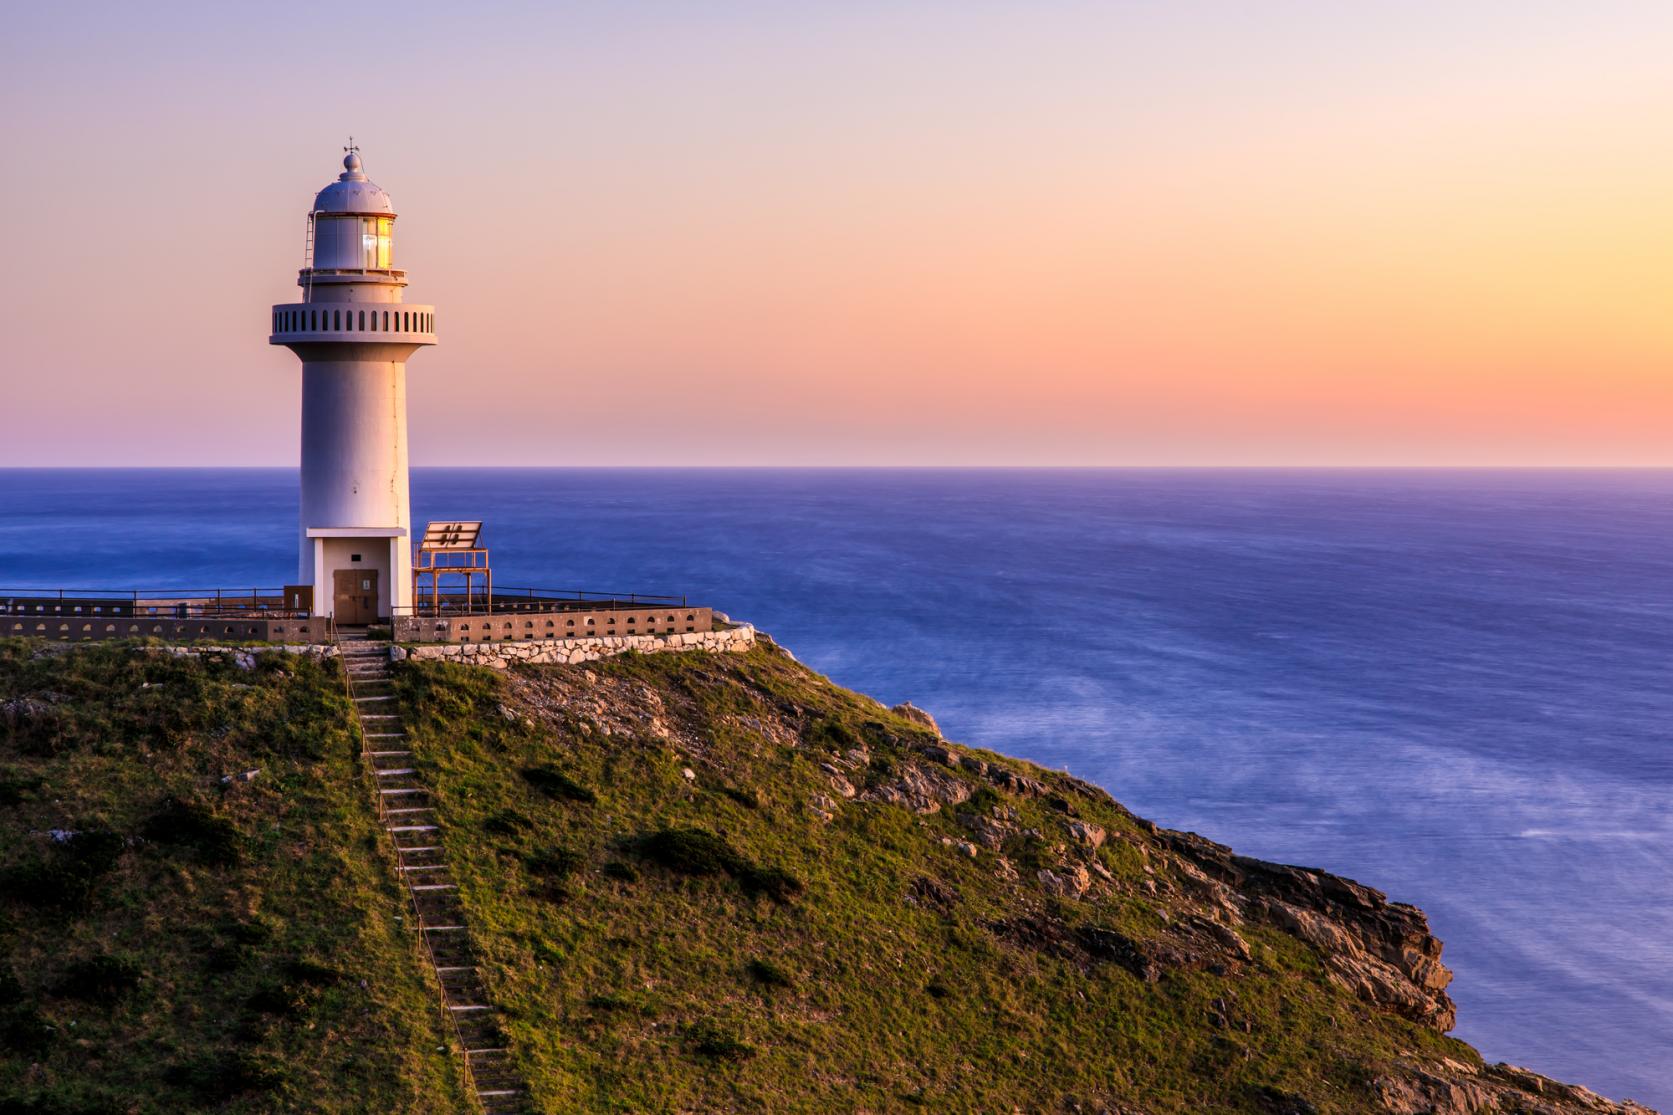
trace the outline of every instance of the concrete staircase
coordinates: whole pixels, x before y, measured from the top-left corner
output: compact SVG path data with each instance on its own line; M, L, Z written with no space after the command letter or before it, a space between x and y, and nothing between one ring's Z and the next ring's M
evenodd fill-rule
M368 638L364 631L341 629L337 638L363 742L363 754L375 781L378 816L394 847L401 883L410 900L423 953L433 970L448 1023L457 1040L468 1085L485 1115L532 1115L537 1112L525 1080L511 1063L496 1012L480 976L465 917L443 849L440 826L429 790L415 768L414 755L390 681L390 642Z

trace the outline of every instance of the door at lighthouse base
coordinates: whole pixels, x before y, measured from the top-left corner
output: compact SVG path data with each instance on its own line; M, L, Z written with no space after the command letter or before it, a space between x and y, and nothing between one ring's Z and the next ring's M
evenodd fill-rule
M339 625L357 625L374 623L378 618L378 569L340 569L333 572L334 621Z

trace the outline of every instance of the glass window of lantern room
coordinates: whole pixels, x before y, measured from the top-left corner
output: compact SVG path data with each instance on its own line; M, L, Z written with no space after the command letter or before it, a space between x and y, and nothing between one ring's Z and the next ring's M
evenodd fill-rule
M393 267L392 238L393 218L381 217L376 219L377 231L377 267L381 269L389 269Z
M392 245L392 218L362 218L363 267L370 269L391 269Z

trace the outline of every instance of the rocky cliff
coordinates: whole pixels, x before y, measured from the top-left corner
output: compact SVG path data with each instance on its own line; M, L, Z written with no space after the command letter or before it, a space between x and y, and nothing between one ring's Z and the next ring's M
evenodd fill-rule
M884 706L830 683L766 641L745 653L658 654L494 670L433 660L398 663L394 689L435 805L482 971L521 1074L542 1111L1000 1111L1174 1115L1644 1114L1645 1110L1482 1058L1451 1037L1450 973L1420 911L1337 875L1250 859L1198 836L1156 828L1084 780L946 740L923 709ZM337 663L277 654L176 656L116 645L60 651L0 640L0 1110L75 1115L162 1110L462 1111L454 1072L368 811Z
M1254 860L1193 834L1164 830L1134 816L1101 789L1065 774L947 741L923 709L886 709L807 670L768 643L748 654L617 659L584 668L516 671L491 683L430 665L405 676L408 698L440 741L465 707L495 731L437 765L442 791L456 802L455 823L481 832L467 891L486 917L565 941L564 961L538 974L507 950L498 988L521 1020L534 1077L550 1079L560 1064L662 1081L657 1097L684 1109L899 1109L1162 1112L1643 1113L1514 1067L1485 1064L1471 1047L1444 1036L1456 1018L1441 950L1421 911L1329 873ZM598 799L554 805L516 784L495 793L490 769L508 762L561 772ZM735 867L703 870L653 850L699 836L719 842ZM521 895L515 880L532 863L550 864L555 848L569 867L558 884L536 872ZM563 1097L580 1106L622 1097L580 1085ZM762 871L782 880L771 889L750 881Z

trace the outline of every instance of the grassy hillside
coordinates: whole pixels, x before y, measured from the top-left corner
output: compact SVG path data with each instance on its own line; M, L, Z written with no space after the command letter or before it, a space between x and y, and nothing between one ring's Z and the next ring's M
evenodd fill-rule
M255 670L239 670L224 658L191 659L108 644L63 652L0 639L0 1112L62 1113L198 1111L434 1112L462 1110L430 995L400 925L401 898L380 855L337 669L281 653L265 655Z
M986 1111L1300 1115L1625 1112L1630 1109L1481 1058L1450 1037L1449 974L1420 911L1326 873L1263 863L1134 817L1095 786L1016 760L947 743L911 709L903 716L833 685L769 644L746 655L687 653L507 671L406 661L394 677L511 1049L545 1112ZM0 640L0 1113L466 1111L372 816L337 665L273 652L240 664L126 645L58 648Z
M1526 1090L1437 1029L1451 1024L1445 970L1419 913L1340 879L1240 860L1215 844L1157 831L1084 782L995 755L945 746L934 731L830 683L769 646L746 655L660 655L498 674L462 666L411 663L397 676L449 828L450 849L519 1058L551 1111L866 1111L1361 1112L1373 1110L1581 1110ZM1416 975L1377 976L1373 942L1382 932ZM1237 874L1241 891L1210 876Z

